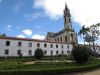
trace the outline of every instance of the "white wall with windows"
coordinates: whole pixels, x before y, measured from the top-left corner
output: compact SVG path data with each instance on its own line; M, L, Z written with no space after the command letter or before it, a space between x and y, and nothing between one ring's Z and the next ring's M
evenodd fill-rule
M22 54L22 56L34 56L34 53L37 48L41 48L43 51L45 56L55 55L66 54L64 55L69 55L71 52L72 48L73 48L71 44L58 43L54 42L50 42L42 41L43 42L39 41L30 40L26 40L16 39L18 40L14 39L0 39L0 57L9 56L10 57L19 56L19 54Z

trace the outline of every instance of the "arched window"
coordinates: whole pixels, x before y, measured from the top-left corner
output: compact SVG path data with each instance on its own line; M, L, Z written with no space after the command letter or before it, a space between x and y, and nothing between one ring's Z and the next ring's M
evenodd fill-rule
M60 37L61 43L62 41L62 37Z
M57 41L59 41L59 38L57 38Z
M40 43L37 43L37 47L40 47Z
M67 36L65 36L65 42L67 42Z

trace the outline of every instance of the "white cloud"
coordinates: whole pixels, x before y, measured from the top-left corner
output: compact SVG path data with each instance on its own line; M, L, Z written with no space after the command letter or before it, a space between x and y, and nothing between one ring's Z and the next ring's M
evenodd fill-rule
M32 38L35 39L39 39L44 40L45 38L45 36L43 36L36 34L37 35L33 35Z
M21 38L25 38L25 36L23 35L18 35L17 37Z
M6 30L11 30L12 26L11 25L7 25Z
M100 9L99 11L100 4L100 0L35 0L34 3L34 8L43 8L41 9L45 10L45 14L47 14L50 18L55 19L60 19L58 18L62 17L63 13L64 5L65 7L65 1L68 5L68 6L70 9L72 16L73 20L81 24L82 25L86 24L84 25L89 26L91 26L89 25L95 24L100 22Z
M7 25L8 29L9 28L13 27L11 25Z
M31 36L32 34L32 30L28 29L26 29L22 31L25 35Z

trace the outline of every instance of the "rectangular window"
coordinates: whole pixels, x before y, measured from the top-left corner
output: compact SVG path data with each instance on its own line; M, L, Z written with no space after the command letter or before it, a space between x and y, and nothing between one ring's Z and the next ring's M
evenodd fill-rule
M53 48L53 44L50 44L50 47Z
M17 54L20 55L21 54L21 50L17 50Z
M53 51L51 49L50 53L51 57L53 55Z
M62 51L62 54L64 54L64 51Z
M58 45L56 45L56 48L58 48Z
M47 52L48 51L44 50L44 54L47 54Z
M37 43L37 47L40 47L40 43Z
M18 42L18 46L22 46L22 42Z
M27 54L32 55L32 50L29 50L29 53Z
M6 41L6 46L10 46L10 41Z
M5 51L6 56L7 55L9 54L9 50L7 48Z
M61 48L63 48L63 45L61 45Z
M44 44L44 47L47 47L47 44Z
M29 47L32 47L32 43L29 43Z
M58 54L58 49L56 52L57 56Z

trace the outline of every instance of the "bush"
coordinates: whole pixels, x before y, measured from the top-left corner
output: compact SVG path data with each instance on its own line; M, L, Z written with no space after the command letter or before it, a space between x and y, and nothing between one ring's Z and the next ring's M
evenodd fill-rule
M89 48L88 48L84 46L76 46L72 51L72 55L74 59L75 59L77 63L86 63L90 57L90 53Z
M44 55L43 50L41 49L37 49L36 48L35 53L34 55L36 59L41 59Z

